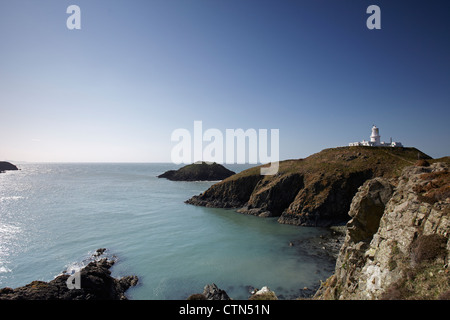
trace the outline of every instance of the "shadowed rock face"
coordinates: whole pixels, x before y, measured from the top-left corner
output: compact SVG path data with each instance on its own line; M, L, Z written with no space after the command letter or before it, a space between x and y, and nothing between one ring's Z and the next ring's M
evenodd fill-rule
M91 262L79 272L80 278L80 288L69 289L68 280L70 276L66 274L60 275L50 282L34 281L27 285L15 289L9 288L0 289L0 300L126 300L125 291L132 286L136 285L138 281L137 276L128 276L118 279L111 277L110 269L115 262L106 258L102 259Z
M209 164L205 162L201 163L196 163L189 165L183 167L177 170L170 170L158 176L158 178L165 178L169 180L176 181L213 181L222 180L229 177L236 173L229 170L223 166L215 163Z
M361 188L359 192L354 197L350 208L349 215L352 219L347 224L347 228L349 236L354 243L370 240L377 231L379 227L380 220L384 212L387 203L392 195L394 188L388 181L382 178L376 178L367 181Z
M305 159L283 161L279 163L279 170L277 174L272 176L261 176L259 167L255 167L236 174L212 186L204 192L189 199L186 203L200 206L236 209L238 212L265 217L272 216L279 217L278 222L288 224L307 226L327 226L347 222L350 218L348 214L352 200L358 189L366 180L377 177L394 178L400 175L403 168L415 163L419 154L424 159L431 159L415 148L342 147L324 150Z

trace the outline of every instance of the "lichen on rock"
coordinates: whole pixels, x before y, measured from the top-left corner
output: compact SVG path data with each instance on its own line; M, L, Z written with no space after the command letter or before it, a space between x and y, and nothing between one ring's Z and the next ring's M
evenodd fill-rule
M435 163L429 166L413 166L405 168L398 180L398 185L393 189L391 181L375 179L366 182L354 197L349 214L352 218L347 225L348 229L345 241L338 257L334 274L324 283L315 295L316 299L438 299L445 296L450 289L450 276L448 266L450 251L449 233L450 229L450 198L442 196L450 183L448 176L449 167L448 163ZM439 197L430 203L421 194L425 187L427 194L439 194ZM430 186L430 177L437 182Z

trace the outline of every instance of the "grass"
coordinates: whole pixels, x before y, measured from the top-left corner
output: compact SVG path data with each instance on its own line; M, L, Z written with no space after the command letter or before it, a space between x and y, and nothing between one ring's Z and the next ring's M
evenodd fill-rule
M420 235L413 243L411 247L410 258L410 263L408 267L403 268L404 277L392 285L382 295L381 299L386 300L425 300L450 299L450 273L448 267L445 263L445 258L447 254L446 246L447 238L441 235L435 234L429 235ZM397 264L391 266L396 268Z
M279 166L279 172L277 176L295 173L310 174L320 172L328 174L357 172L369 168L375 168L377 174L387 177L399 176L404 166L413 165L419 158L424 159L431 159L429 156L415 148L398 148L376 147L339 147L333 148L325 149L304 159L293 159L280 161ZM258 166L243 171L224 180L224 182L240 178L246 176L259 174L262 166ZM274 179L270 175L265 179Z
M381 298L383 300L431 300L450 299L450 271L440 263L433 262L431 263L423 263L420 267L412 269L406 271L405 277L392 285L387 289Z
M437 234L431 234L429 235L424 235L420 236L413 242L411 250L411 259L414 265L418 265L422 263L440 259L444 260L447 253L446 246L447 240L444 236Z
M315 223L307 214L322 215L326 212L335 219L346 219L347 206L357 189L365 180L376 177L393 178L400 176L404 168L414 164L419 159L432 159L415 148L361 147L339 147L325 149L304 159L292 159L279 162L279 170L277 174L270 176L260 176L261 165L251 168L231 176L212 186L202 196L204 201L214 201L219 204L221 199L225 199L228 204L230 199L239 199L239 203L235 201L233 205L242 206L246 203L255 204L249 200L259 199L257 196L263 193L269 193L281 183L283 179L291 179L290 175L295 175L302 181L301 186L297 191L295 198L290 203L283 203L283 208L278 208L280 212L284 212L288 215L302 216L305 221L301 223ZM338 206L332 207L331 202L340 197Z

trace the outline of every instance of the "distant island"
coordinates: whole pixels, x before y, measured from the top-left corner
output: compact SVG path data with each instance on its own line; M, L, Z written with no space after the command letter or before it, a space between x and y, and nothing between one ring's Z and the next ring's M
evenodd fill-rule
M2 161L0 161L0 173L1 173L8 170L18 170L18 168L14 165L8 162Z
M198 162L193 164L187 165L177 170L170 170L158 176L158 178L165 178L169 180L176 181L216 181L225 179L235 174L234 172L217 163Z

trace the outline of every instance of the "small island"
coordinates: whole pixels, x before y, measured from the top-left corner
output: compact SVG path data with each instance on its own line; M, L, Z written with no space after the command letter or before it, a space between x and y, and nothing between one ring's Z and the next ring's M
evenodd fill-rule
M197 162L183 167L177 170L170 170L158 176L158 178L165 178L172 181L216 181L225 179L235 174L234 172L217 163Z
M14 165L8 162L2 161L0 161L0 173L1 173L8 170L18 170L18 168Z

